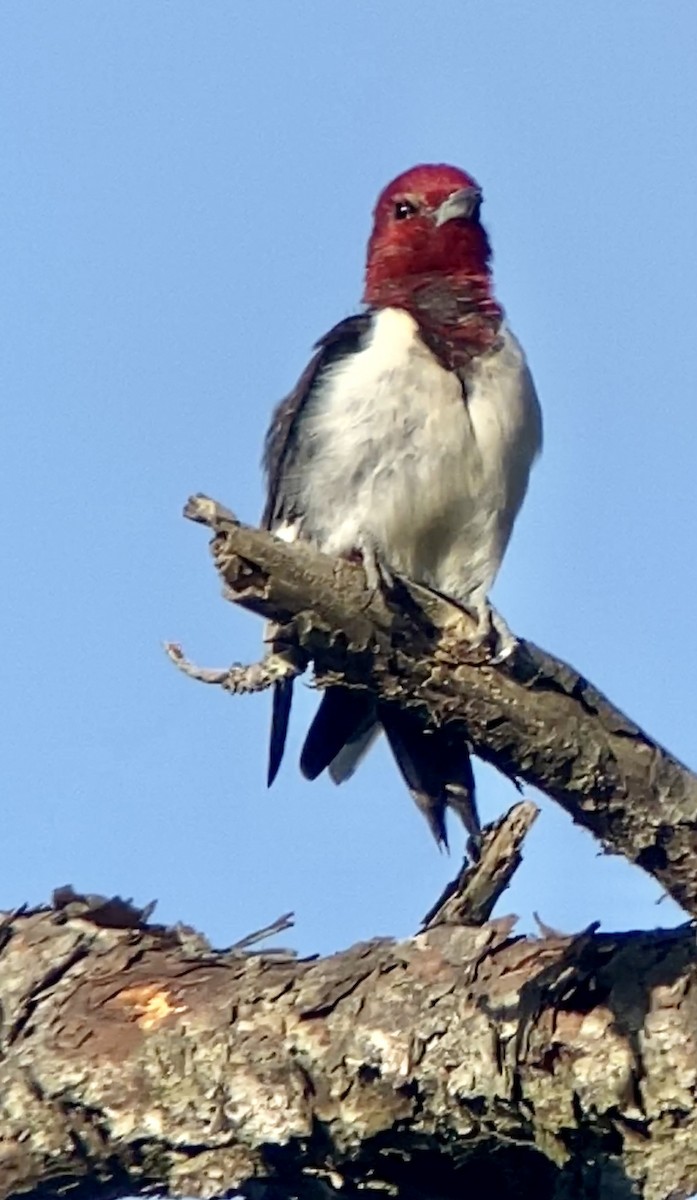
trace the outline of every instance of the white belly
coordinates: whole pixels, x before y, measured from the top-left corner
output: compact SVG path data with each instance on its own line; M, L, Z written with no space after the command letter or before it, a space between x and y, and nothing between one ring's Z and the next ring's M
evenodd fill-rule
M504 331L502 348L479 358L466 377L466 401L459 377L443 368L420 339L415 321L402 310L387 309L378 314L367 347L329 372L320 395L305 418L302 436L312 439L313 456L304 466L301 492L302 532L331 554L345 554L368 538L393 570L463 600L488 591L498 569L527 484L530 467L542 441L539 407L522 351L510 332Z

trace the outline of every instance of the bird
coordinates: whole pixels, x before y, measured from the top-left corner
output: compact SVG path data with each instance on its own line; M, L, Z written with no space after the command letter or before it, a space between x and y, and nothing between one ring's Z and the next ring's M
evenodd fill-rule
M492 654L504 658L517 641L488 598L527 489L531 468L542 447L542 415L526 355L508 324L493 289L491 243L481 219L483 191L471 175L452 165L426 162L402 172L383 189L376 202L367 250L362 310L340 321L316 342L315 353L292 392L275 408L265 440L263 460L267 490L262 525L287 542L305 540L328 555L362 560L369 586L389 587L400 576L433 589L470 611L477 621L475 644L493 643ZM446 811L450 807L464 823L471 857L476 857L480 828L469 747L448 725L424 730L409 711L382 703L366 691L334 685L325 690L301 751L300 769L309 780L327 770L336 784L348 779L383 729L398 767L439 846L447 848ZM274 781L283 757L293 693L292 677L275 682L268 768L268 785Z

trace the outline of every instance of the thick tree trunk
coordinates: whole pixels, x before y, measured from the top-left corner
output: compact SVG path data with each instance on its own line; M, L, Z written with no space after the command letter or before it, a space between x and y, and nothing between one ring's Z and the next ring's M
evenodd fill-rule
M176 1196L326 1197L375 1190L418 1200L467 1196L545 1200L549 1197L683 1199L697 1189L697 1047L695 1039L695 940L692 928L649 934L514 937L507 919L476 927L439 925L403 943L375 940L326 959L299 961L284 953L215 952L191 930L146 925L142 913L121 902L78 897L64 890L53 909L9 915L0 925L0 995L3 1017L0 1070L0 1197L92 1197L164 1192Z

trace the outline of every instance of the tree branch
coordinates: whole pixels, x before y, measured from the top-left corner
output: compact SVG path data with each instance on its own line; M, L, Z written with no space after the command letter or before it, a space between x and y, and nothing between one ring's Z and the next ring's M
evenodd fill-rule
M278 624L289 649L289 672L294 673L310 658L321 686L337 681L374 690L384 701L413 708L426 724L456 723L477 754L515 781L526 780L559 802L576 822L588 828L609 850L623 855L654 876L687 912L697 916L697 777L620 712L597 689L572 668L529 643L522 642L513 657L495 666L469 647L474 623L460 608L426 589L404 583L398 604L388 605L382 595L367 591L361 566L332 560L300 542L290 546L266 532L245 526L217 503L201 496L190 499L184 515L214 530L212 550L228 599Z
M680 1199L697 1189L697 1061L694 990L697 952L692 928L647 934L510 937L511 918L478 928L440 925L402 943L378 939L323 960L296 960L285 954L216 952L193 930L146 924L144 911L117 899L85 898L63 888L52 908L0 916L0 1199L71 1197L79 1200L165 1192L171 1196L220 1197L241 1190L254 1200L355 1196L372 1188L411 1200L481 1195L524 1200L570 1197Z
M455 879L448 884L443 893L422 920L426 929L442 923L477 925L485 923L490 917L498 900L508 886L521 861L521 849L524 839L539 813L537 806L529 801L518 803L500 819L483 829L479 859L471 864L467 859Z

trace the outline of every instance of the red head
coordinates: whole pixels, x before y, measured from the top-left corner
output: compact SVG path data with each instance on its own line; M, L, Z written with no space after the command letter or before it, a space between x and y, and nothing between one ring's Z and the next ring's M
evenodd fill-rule
M488 284L491 252L487 236L479 220L482 193L473 178L454 166L425 164L406 171L390 183L379 196L374 212L374 222L368 245L365 294L366 303L377 306L407 301L414 290L433 280L448 279L457 285L467 281L475 285Z

